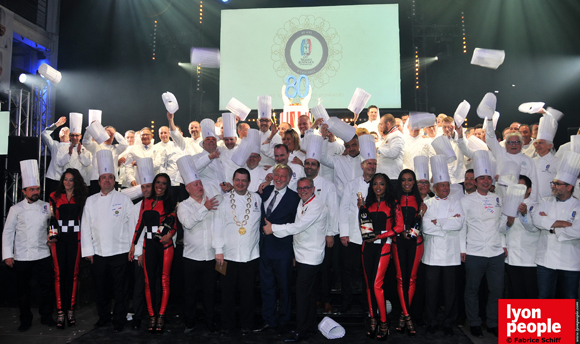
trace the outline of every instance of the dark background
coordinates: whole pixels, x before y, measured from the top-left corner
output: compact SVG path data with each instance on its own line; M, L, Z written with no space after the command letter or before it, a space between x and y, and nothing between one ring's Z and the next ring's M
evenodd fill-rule
M90 0L63 0L61 4L59 58L58 70L62 72L62 82L57 85L56 116L65 115L72 111L87 113L89 108L103 109L103 123L115 126L121 131L149 126L154 119L157 127L166 123L161 94L171 90L181 104L176 116L176 123L185 128L190 120L218 117L219 70L202 68L198 92L196 72L179 67L177 62L189 62L190 47L219 47L220 13L222 9L265 7L299 7L358 4L399 3L402 109L381 109L381 113L415 111L414 48L411 21L413 4L426 25L437 25L439 34L426 39L425 57L440 56L439 60L421 68L421 73L427 72L428 111L453 115L458 104L464 99L471 103L472 109L468 117L470 125L481 123L474 110L485 93L498 91L499 131L515 120L530 124L538 121L541 116L518 113L517 106L526 101L543 101L564 113L555 143L559 144L568 141L567 127L580 125L577 115L580 89L580 0L545 1L541 0L512 1L490 0L464 1L460 0L371 1L230 0L226 3L216 0L203 0L203 25L199 21L200 0L128 0L124 1ZM506 61L496 70L469 65L475 47L506 50ZM463 53L461 37L461 11L464 11L467 51ZM347 109L337 109L330 113L344 118L353 116ZM360 46L360 54L373 54L372 47Z

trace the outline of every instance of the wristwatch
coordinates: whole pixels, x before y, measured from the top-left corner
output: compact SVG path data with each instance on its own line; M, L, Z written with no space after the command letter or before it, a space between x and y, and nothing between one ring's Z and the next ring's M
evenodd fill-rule
M551 234L555 234L555 228L553 227L549 229L549 231Z

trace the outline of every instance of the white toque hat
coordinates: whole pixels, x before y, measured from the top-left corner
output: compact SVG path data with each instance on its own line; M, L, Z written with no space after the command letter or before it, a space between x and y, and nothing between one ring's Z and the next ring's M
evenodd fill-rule
M551 142L553 142L558 126L558 122L554 117L547 115L540 117L537 138L538 139L542 139Z
M259 96L257 97L258 109L257 107L258 115L258 119L266 119L270 120L272 115L272 97L268 95L264 95L266 96Z
M423 155L418 155L414 157L413 161L414 165L414 169L416 176L417 180L429 180L430 173L429 172L429 159L427 156Z
M152 183L155 176L155 172L153 163L153 159L150 157L145 157L143 158L138 158L136 162L138 178L137 183L141 185L148 184Z
M467 116L470 109L470 104L465 100L463 100L458 106L455 112L454 116L454 120L457 127L461 127L463 124Z
M450 182L450 178L448 170L447 159L449 158L445 155L435 155L430 158L432 176L433 180L433 185L441 182Z
M526 185L516 183L508 186L506 193L503 199L502 210L502 214L512 217L516 217L520 204L524 201L527 188Z
M162 99L166 108L167 112L174 114L178 111L179 107L176 97L170 92L166 92L162 94Z
M322 145L324 140L321 136L317 135L311 134L308 143L308 147L305 159L314 159L318 161L319 163L321 160L321 155ZM373 142L374 144L374 139Z
M86 128L86 132L99 144L101 144L109 139L110 137L109 135L101 124L100 121L95 121Z
M475 135L471 135L467 140L467 145L470 149L475 150L488 150L487 144L476 136Z
M206 139L208 137L216 137L217 139L217 135L215 133L215 123L213 120L206 118L207 119L203 119L200 123L200 127L202 136L202 141Z
M458 159L455 153L451 144L450 139L443 135L437 137L433 140L431 144L435 151L439 155L446 155L448 158L448 163L451 163Z
M485 118L490 119L493 117L496 107L497 100L496 96L492 93L491 94L490 92L485 94L477 108L477 113L480 118Z
M568 151L562 158L558 167L557 173L554 179L559 180L568 184L575 185L577 179L580 172L580 154L574 152Z
M544 107L545 103L543 102L525 102L527 103L522 103L518 108L519 111L525 113L531 114L535 114L537 113Z
M562 112L551 107L548 107L546 110L546 115L550 115L557 121L559 121L564 115Z
M512 161L505 161L501 166L498 180L498 184L503 186L507 186L512 185L518 183L521 169L521 165L516 163Z
M89 117L89 125L93 123L95 121L97 121L102 124L102 111L100 110L93 109L89 109L88 115Z
M226 108L239 117L241 121L244 121L252 109L250 108L235 98L231 98L231 99L226 106Z
M408 121L409 121L408 127L412 130L417 130L434 125L436 122L436 118L435 114L431 113L423 112L410 112Z
M259 139L259 131L255 129L249 129L246 137L242 139L234 155L232 155L231 159L236 165L240 167L244 167L248 159L252 153L260 154Z
M480 48L475 48L471 60L471 64L493 69L497 69L504 61L505 57L505 51L503 50L486 49Z
M261 144L260 139L260 134L259 130L255 129L248 129L246 138L252 141L253 143L252 148L253 146L252 153L261 154L260 149Z
M231 113L224 113L222 114L223 124L223 136L224 138L229 137L237 137L236 132L236 122L235 115Z
M351 141L354 137L356 133L356 128L342 121L336 117L331 117L328 121L328 130L332 132L336 136L343 140L345 142Z
M102 149L96 152L98 170L99 176L106 174L111 174L115 175L115 165L113 160L113 156L111 151L106 149Z
M25 160L20 161L20 165L22 184L22 188L24 189L28 187L35 186L40 186L39 172L39 168L38 163L36 159L31 159Z
M326 123L329 119L330 118L325 108L322 104L320 104L314 107L310 110L314 118L317 119L321 118L323 119L323 123Z
M571 135L570 138L570 151L580 154L580 135Z
M361 111L365 108L367 103L371 96L371 95L362 89L360 88L356 88L354 93L348 106L349 110L356 114L360 114Z
M481 176L487 176L494 177L493 171L490 160L488 151L483 150L479 150L474 152L473 157L474 177L477 178Z
M69 121L70 133L79 134L83 131L82 130L83 114L79 113L71 112L69 115Z
M194 162L193 156L189 155L184 155L176 161L177 166L185 186L186 185L195 181L200 180L199 174Z
M360 150L360 156L364 159L362 160L375 159L377 158L375 141L374 140L374 136L369 134L364 134L366 135L362 135L358 138Z

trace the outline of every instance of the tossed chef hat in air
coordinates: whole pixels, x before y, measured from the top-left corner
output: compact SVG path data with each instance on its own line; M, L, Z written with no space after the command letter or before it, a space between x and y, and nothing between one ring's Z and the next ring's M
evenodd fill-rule
M537 113L544 107L545 103L543 102L525 102L527 103L522 103L518 108L519 111L525 113L533 114Z
M166 92L162 94L162 99L166 108L166 109L169 113L174 114L178 111L179 107L177 100L173 93L169 92Z
M463 100L458 106L454 114L454 120L457 127L461 127L463 124L468 113L470 109L470 104L465 100Z
M433 185L441 182L450 182L450 177L449 175L447 162L448 158L446 155L435 155L430 158L432 176L433 180Z
M102 111L100 110L93 109L89 109L89 125L95 121L97 121L101 123L102 125Z
M436 122L436 118L435 114L431 113L423 112L410 112L408 122L409 120L409 126L411 130L417 130L434 125Z
M70 133L75 134L80 134L82 131L83 114L74 112L69 113Z
M497 100L496 96L493 93L489 92L484 95L484 96L477 108L477 113L480 118L484 118L491 119L493 116L496 108Z
M180 173L184 183L184 185L191 183L200 179L198 171L195 165L195 162L192 155L185 155L180 158L176 162Z
M322 104L318 104L318 105L312 108L311 107L311 112L314 118L317 119L321 118L323 119L323 123L326 123L329 119L330 118L325 108Z
M451 144L450 139L443 135L437 137L433 140L431 144L435 151L439 155L445 155L448 159L448 163L452 163L454 161L458 159L455 153Z
M328 121L328 130L332 132L336 136L343 140L345 142L351 141L356 133L356 128L348 124L336 117L331 117Z
M475 48L472 57L471 64L480 66L492 69L496 69L504 62L505 56L505 51L503 50L486 49L480 48Z
M374 136L369 134L364 134L366 135L362 135L358 138L360 150L360 154L364 161L365 160L371 159L375 159L377 158L375 141L374 140Z
M36 159L31 159L25 160L20 161L20 165L22 184L22 188L24 189L28 187L35 186L40 186L39 173L39 168L38 163Z
M241 121L244 121L248 115L251 110L251 108L250 108L235 98L231 98L231 99L226 106L226 108L239 117Z
M146 157L142 158L138 158L136 163L137 167L138 177L137 183L141 185L146 184L152 183L155 176L155 172L153 163L153 159L150 157Z
M115 174L115 165L113 160L113 156L111 151L106 149L101 149L96 153L98 169L99 176L106 174Z
M488 150L487 144L476 136L475 135L471 135L467 140L467 145L470 149L475 150Z
M237 137L236 132L236 122L235 115L231 113L224 113L222 114L223 124L223 136L224 138L229 137Z

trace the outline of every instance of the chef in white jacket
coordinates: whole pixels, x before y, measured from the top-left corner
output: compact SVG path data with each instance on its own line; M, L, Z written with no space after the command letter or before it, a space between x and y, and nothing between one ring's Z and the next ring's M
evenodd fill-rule
M526 186L526 191L523 203L519 205L517 216L514 221L514 223L507 232L506 237L506 246L509 253L505 260L506 264L506 270L510 287L510 298L519 299L536 299L538 296L536 266L535 260L540 232L537 227L533 224L531 212L538 204L529 198L533 186L531 181L527 176L521 175L518 183Z
M395 119L392 114L386 114L381 117L379 129L386 136L378 147L377 162L378 163L377 172L386 174L392 181L396 181L403 168L403 160L405 143L403 134L399 130L395 124Z
M304 177L298 181L298 193L301 199L297 211L294 223L286 224L272 224L265 219L266 224L263 229L266 235L274 235L279 238L283 238L292 235L297 272L296 289L300 291L296 296L296 320L297 326L296 330L287 341L296 342L307 338L309 330L314 330L316 323L316 306L315 293L316 277L324 258L326 242L328 219L327 221L328 211L324 203L324 199L316 196L315 191L316 187L312 179Z
M13 268L16 278L17 299L20 310L20 324L18 328L18 332L26 332L32 324L33 315L30 309L30 287L31 277L34 275L40 287L40 298L39 313L41 317L41 323L50 326L57 325L52 317L54 298L53 288L54 278L51 255L47 240L47 227L50 217L50 208L48 203L40 200L40 185L38 164L37 160L24 160L20 162L22 178L22 189L25 199L11 207L7 216L2 235L2 259L8 267Z
M538 206L532 210L532 221L541 231L536 256L539 298L545 298L550 299L555 297L556 287L561 293L561 297L567 299L578 299L578 287L580 276L580 221L578 217L580 210L580 201L572 196L573 189L580 171L580 154L572 152L566 152L559 166L557 175L552 182L552 195L541 200Z
M238 138L236 134L236 119L234 114L230 113L225 113L222 115L223 121L223 140L224 146L218 146L218 150L220 151L220 156L219 158L224 169L224 171L226 182L230 182L233 177L233 172L239 168L232 160L232 156L236 153L238 146L237 142Z
M423 217L422 228L424 243L424 252L422 261L425 266L425 284L428 285L426 296L427 331L431 334L435 332L439 323L437 317L440 294L440 288L442 288L444 299L444 314L441 323L445 335L449 336L453 334L453 326L456 320L458 312L457 308L456 279L457 267L461 265L460 234L465 219L462 207L459 199L448 197L450 192L450 179L446 155L437 155L430 158L434 186L435 196L424 201L427 209Z
M153 134L150 128L145 127L140 130L141 143L137 143L133 145L130 151L126 156L125 169L127 182L132 186L136 186L138 183L138 176L136 176L137 168L136 170L137 159L147 157L154 159L157 151L157 149L152 142ZM157 168L155 172L158 172Z
M100 192L88 198L84 208L81 225L81 247L82 257L86 257L93 265L98 314L99 319L95 326L99 327L107 324L110 320L110 287L112 278L115 303L113 311L113 324L116 332L122 331L126 320L128 297L127 275L128 271L127 258L135 228L131 228L131 215L133 204L129 197L115 190L115 166L112 153L108 150L101 150L96 153L98 158Z
M204 308L205 324L210 332L215 332L217 329L213 319L215 312L215 286L217 281L215 271L215 251L212 245L214 229L214 221L221 196L210 197L205 191L192 157L187 155L178 159L177 164L185 185L189 198L180 203L176 213L183 226L184 234L183 270L185 286L185 333L192 331L195 326L197 303L198 299L197 293L200 288L203 292L203 299L201 299Z
M59 117L59 120L42 131L41 136L42 143L46 145L50 151L51 159L49 166L46 173L46 180L45 193L47 196L54 191L55 191L58 186L63 170L56 163L56 158L60 147L70 145L70 131L68 127L62 127L59 132L59 141L55 141L51 136L54 130L66 123L66 117Z
M59 149L56 156L56 165L63 171L69 168L74 168L78 170L87 184L90 179L91 165L92 155L81 143L82 134L81 136L83 115L79 113L69 113L70 131L70 144L62 146Z
M533 186L538 188L538 194L539 200L552 195L552 191L549 183L555 178L560 159L553 154L552 150L553 144L553 140L555 136L558 124L556 120L550 115L544 115L540 120L537 138L533 143L537 157L533 158L535 166L538 181L538 185Z

